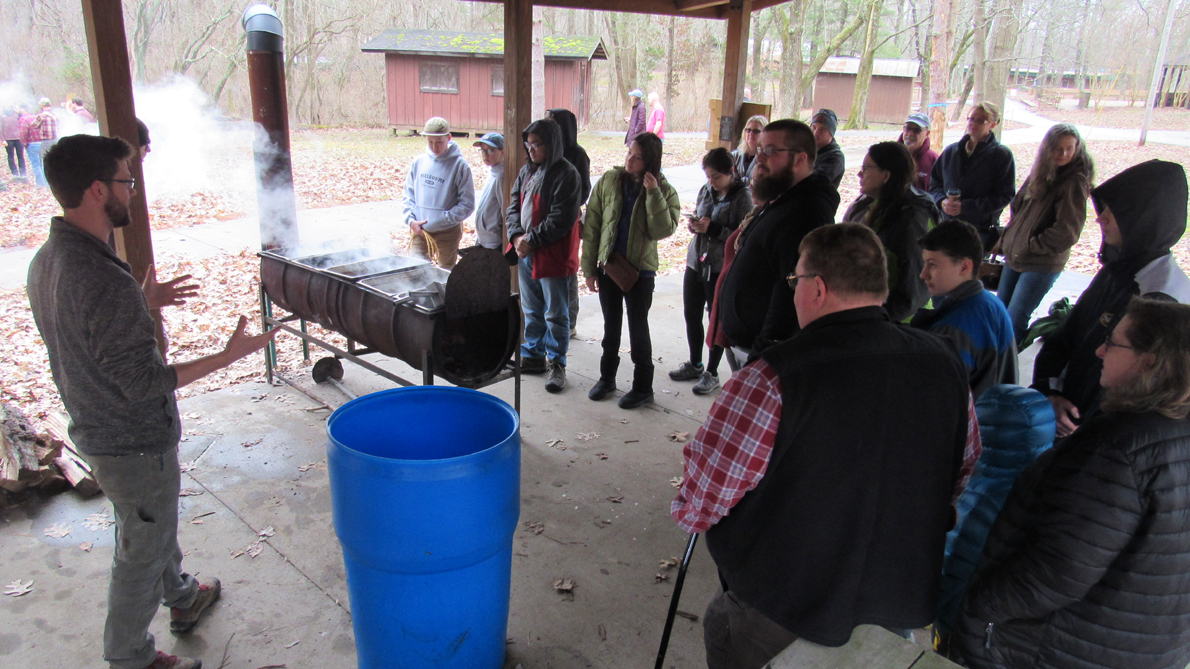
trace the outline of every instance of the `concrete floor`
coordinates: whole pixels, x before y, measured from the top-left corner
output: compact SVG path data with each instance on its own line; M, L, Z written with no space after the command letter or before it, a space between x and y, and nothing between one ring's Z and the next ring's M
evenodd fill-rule
M686 358L678 276L660 280L651 319L657 367L657 404L634 411L621 411L612 399L594 404L585 397L597 374L602 324L596 300L587 297L579 321L580 340L572 342L568 389L558 397L545 393L541 377L524 377L521 523L515 535L507 668L652 667L673 585L654 581L661 560L682 554L687 536L670 520L671 479L682 474L681 444L668 440L670 432L696 432L713 400L692 395L689 383L671 383L665 372ZM202 493L182 498L180 539L192 574L221 577L225 594L208 618L188 637L172 637L163 611L151 627L163 651L201 657L207 667L250 668L284 664L290 667L355 667L355 653L343 560L332 525L325 447L325 412L309 412L316 404L290 387L251 383L181 401L185 431L180 460L195 464L183 477L183 487ZM109 508L102 496L84 500L69 492L0 512L0 581L34 581L33 591L19 598L0 596L0 665L25 668L100 667L107 578L113 543L112 530L87 530L84 519ZM687 578L681 609L700 616L717 583L712 562L700 543ZM666 664L673 667L705 667L700 624L678 618ZM380 378L347 363L344 385L360 394L388 387ZM337 391L303 378L299 381L334 406L345 400ZM508 380L484 390L511 403L514 383ZM560 577L575 580L573 598L555 592L551 584ZM63 538L50 538L43 532L56 522L74 528ZM238 555L272 527L258 556ZM418 378L402 362L382 359L382 365L410 378ZM632 368L624 356L618 385L628 388ZM533 534L525 523L544 523L544 532ZM565 451L545 444L562 438ZM600 436L581 441L576 436L593 432Z

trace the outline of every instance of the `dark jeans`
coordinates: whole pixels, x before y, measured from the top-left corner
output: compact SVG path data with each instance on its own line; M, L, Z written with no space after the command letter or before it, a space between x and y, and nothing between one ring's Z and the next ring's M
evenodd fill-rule
M1029 321L1033 313L1055 283L1060 273L1038 272L1018 272L1005 265L1000 278L997 294L1007 308L1013 327L1015 339L1019 345L1027 333Z
M614 381L619 363L619 354L625 309L627 314L631 354L634 370L632 389L640 392L651 393L653 389L654 366L651 357L651 339L648 322L648 314L651 307L655 284L655 277L640 277L630 291L626 293L604 273L600 272L598 279L598 293L604 320L603 351L600 363L600 377Z
M702 361L702 352L705 336L703 324L703 314L711 310L719 273L714 273L705 281L699 271L687 267L683 278L683 300L685 324L691 363L696 365ZM722 347L712 347L710 353L706 370L715 375L722 355Z
M708 669L760 669L795 641L798 637L730 593L726 593L720 588L708 606L704 615L704 643Z
M19 139L6 140L6 154L8 166L13 176L22 177L26 176L26 168L23 145Z

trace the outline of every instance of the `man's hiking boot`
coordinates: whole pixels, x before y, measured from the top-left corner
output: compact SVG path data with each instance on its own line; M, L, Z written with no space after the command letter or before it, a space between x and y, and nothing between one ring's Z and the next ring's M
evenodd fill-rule
M539 357L523 357L521 360L521 374L545 374L547 370L547 362L545 356Z
M221 596L221 582L216 578L209 582L200 584L197 595L192 605L188 608L171 608L171 618L170 629L172 633L179 634L189 632L194 628L205 611Z
M149 665L144 669L201 669L203 662L199 659L176 656L167 654L161 651L157 651L157 658Z
M551 393L560 393L566 386L566 369L565 365L555 361L551 361L547 364L549 369L548 378L544 388Z

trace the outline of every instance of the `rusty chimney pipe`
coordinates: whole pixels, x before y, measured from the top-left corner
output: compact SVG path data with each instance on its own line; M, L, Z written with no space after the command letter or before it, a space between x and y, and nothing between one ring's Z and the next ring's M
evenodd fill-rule
M298 234L291 162L282 24L276 12L268 5L256 4L247 8L242 17L242 25L247 34L247 57L253 119L259 127L254 144L254 154L256 170L260 229L262 248L269 250L286 250L298 247Z

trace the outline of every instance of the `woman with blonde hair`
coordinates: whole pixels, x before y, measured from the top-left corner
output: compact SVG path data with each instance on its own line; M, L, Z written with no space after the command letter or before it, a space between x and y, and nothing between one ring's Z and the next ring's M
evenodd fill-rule
M1094 178L1094 164L1075 126L1060 122L1049 129L1039 148L1032 170L1010 205L1011 216L1001 247L1005 262L997 293L1008 309L1018 344L1025 337L1030 317L1054 283L1068 260L1073 246L1079 239L1086 220L1086 204Z
M1072 435L1041 456L1018 479L992 529L978 569L968 589L958 625L959 645L966 666L976 669L1031 667L1148 669L1183 669L1190 658L1190 469L1190 306L1163 300L1133 298L1120 321L1096 352L1103 362L1101 411L1084 422Z
M665 129L666 109L661 105L659 94L655 91L649 93L648 100L651 110L646 126L646 131L656 134L660 140L665 140Z

